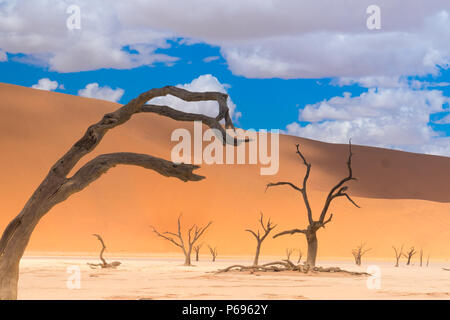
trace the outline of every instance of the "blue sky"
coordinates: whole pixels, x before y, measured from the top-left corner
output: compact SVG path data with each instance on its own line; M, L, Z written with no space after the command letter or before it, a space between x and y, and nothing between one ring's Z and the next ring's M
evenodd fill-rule
M215 2L193 1L191 9L197 2L204 10L193 11L182 1L174 1L171 7L163 1L119 3L108 5L100 1L63 1L45 0L38 2L0 0L0 59L0 81L29 87L37 85L41 79L50 79L38 87L74 95L82 95L125 103L147 89L169 85L185 85L187 89L205 90L213 88L227 92L235 106L235 122L239 127L261 129L280 129L289 134L335 143L345 143L350 137L357 144L385 147L408 151L450 156L450 119L448 115L450 96L450 47L444 39L450 38L450 6L446 1L432 0L426 8L418 9L414 7L415 0L407 8L398 1L380 1L382 22L380 30L368 31L366 8L370 1L354 1L345 7L330 0L322 0L321 5L331 9L322 11L317 1L305 0L300 7L297 1L249 1L243 4L238 1ZM67 7L74 3L80 7L82 24L79 30L66 29ZM209 105L199 105L197 110L208 112Z

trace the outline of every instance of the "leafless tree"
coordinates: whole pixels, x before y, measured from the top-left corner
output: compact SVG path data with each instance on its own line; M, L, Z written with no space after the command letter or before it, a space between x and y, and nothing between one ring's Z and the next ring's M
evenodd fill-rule
M307 161L305 157L301 152L297 143L296 148L296 153L306 167L306 172L303 179L302 186L300 187L290 182L277 182L267 184L266 191L269 187L286 185L301 193L305 205L309 224L306 229L294 229L281 232L275 235L274 238L287 234L292 235L298 233L305 234L308 246L306 263L311 266L315 266L316 262L318 243L317 237L316 235L317 231L331 221L333 215L332 213L326 218L330 206L334 199L341 197L345 197L354 205L359 208L359 207L351 198L346 191L349 189L346 183L357 179L353 177L352 166L352 153L351 142L349 142L349 153L347 163L348 175L331 188L326 199L318 220L314 220L312 210L310 206L307 190L307 182L310 175L311 168L311 164Z
M356 265L360 266L361 264L361 259L364 254L371 250L371 248L364 249L365 244L362 243L354 249L352 250L352 254L354 257Z
M420 267L422 267L423 261L423 250L421 247L420 252L420 257L419 255L420 261Z
M212 262L215 262L217 255L218 254L217 247L214 247L208 246L210 252L212 257Z
M407 258L407 262L406 265L410 265L410 264L412 257L418 252L416 252L414 247L411 247L409 251L403 254L404 257Z
M290 261L290 258L294 250L295 249L290 248L286 248L285 253L286 251L286 260Z
M394 246L392 246L393 249L395 253L396 261L395 267L399 267L399 261L401 257L403 254L403 244L400 249L398 249Z
M181 214L177 220L177 233L167 231L162 233L158 232L152 225L151 227L156 235L162 238L171 242L178 247L181 248L185 257L185 266L191 266L191 255L193 247L197 240L198 240L213 222L209 222L205 227L199 227L195 224L188 230L187 235L187 239L184 239L181 230Z
M430 254L428 254L427 259L426 265L428 268L429 264Z
M203 243L200 243L200 244L193 246L194 252L195 250L196 261L199 261L199 254L200 250L203 245Z
M103 238L98 234L93 234L93 236L97 238L100 242L102 246L102 248L100 252L100 259L102 262L103 263L96 264L88 263L88 265L92 268L98 268L96 267L105 268L115 268L121 264L121 262L115 261L114 261L111 263L107 263L105 259L103 258L103 254L106 249L106 247Z
M298 264L302 263L301 262L302 256L303 254L301 249L298 249L299 255L299 257L297 263Z
M273 229L277 226L273 225L269 218L266 224L264 223L263 218L263 214L261 211L260 215L260 219L259 221L264 233L260 235L260 231L258 228L257 233L249 229L244 230L252 234L255 238L257 243L255 256L253 264L258 266L260 252L262 243Z
M16 299L19 273L19 264L34 229L42 217L57 204L63 202L73 194L82 190L105 173L111 168L120 165L131 165L153 170L164 176L177 178L183 181L199 181L205 177L192 173L199 166L188 164L178 164L148 155L127 152L104 154L96 157L82 166L71 177L70 175L74 168L82 159L96 148L108 131L127 122L132 116L142 113L153 113L179 121L199 121L222 134L223 144L227 143L236 145L245 140L234 138L227 134L226 129L234 129L227 104L228 95L218 92L191 92L184 89L172 86L153 89L143 93L115 111L104 115L100 121L88 127L83 137L74 144L51 168L47 175L34 192L21 211L6 227L0 240L0 299ZM218 101L219 111L216 117L179 111L167 106L146 104L150 99L167 95L171 95L186 101ZM225 120L225 128L220 124L221 120Z

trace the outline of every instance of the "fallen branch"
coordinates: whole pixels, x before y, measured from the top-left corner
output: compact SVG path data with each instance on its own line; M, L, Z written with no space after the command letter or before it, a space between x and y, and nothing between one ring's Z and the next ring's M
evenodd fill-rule
M338 267L311 267L307 264L299 264L295 265L294 263L287 259L285 260L272 262L261 265L253 265L249 266L241 265L233 265L226 268L217 270L215 273L223 273L233 271L243 272L247 271L252 274L256 272L271 272L294 271L306 273L311 272L321 272L336 273L334 272L346 273L352 275L370 275L369 273L363 272L359 272L349 271L342 269Z

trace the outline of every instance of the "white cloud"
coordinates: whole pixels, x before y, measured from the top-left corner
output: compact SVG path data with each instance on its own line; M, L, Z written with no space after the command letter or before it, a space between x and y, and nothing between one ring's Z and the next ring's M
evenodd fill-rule
M37 84L32 85L32 88L38 89L42 90L53 91L59 88L62 89L65 87L63 85L59 85L57 81L53 81L48 78L43 78L39 80Z
M270 0L224 0L220 1L192 0L115 1L106 6L99 0L79 0L82 17L82 29L70 31L65 28L66 10L71 1L44 0L40 1L3 1L0 10L0 47L10 53L25 53L56 71L71 72L104 68L115 68L124 69L161 62L171 65L177 58L155 52L159 48L168 48L167 38L185 37L184 43L205 42L219 47L233 74L256 78L297 78L394 76L434 74L439 73L439 67L447 68L450 60L450 42L442 40L450 38L450 2L446 0L429 0L425 6L422 0L411 0L407 2L396 0L378 0L377 5L381 6L382 30L371 31L366 28L366 8L373 4L373 0L350 0L337 2L333 0L274 1Z
M78 95L80 96L105 100L114 102L118 102L124 94L124 90L120 88L114 89L107 86L100 87L98 83L91 83L87 84L85 88L78 91Z
M0 50L0 62L4 62L9 60L8 59L7 55L4 51Z
M220 59L220 57L218 56L207 56L209 57L205 57L203 60L203 62L207 63Z
M297 122L289 124L286 129L289 134L335 143L346 143L351 138L354 143L364 145L384 147L416 152L429 152L450 155L450 145L444 145L450 139L441 137L430 125L430 115L435 113L446 112L450 98L444 96L441 90L416 90L406 87L398 88L372 88L358 96L352 97L348 92L340 97L336 97L314 104L306 106L299 111L299 121L311 122L303 127Z
M204 114L210 116L217 116L218 112L218 107L217 102L211 101L191 102L187 102L173 96L168 96L155 98L150 101L151 104L166 105L185 112ZM217 78L210 74L206 74L200 76L189 83L176 85L179 87L194 92L215 91L225 93L227 93L228 84L221 84ZM232 119L237 120L242 114L236 110L236 106L229 96L228 101L227 101Z
M10 53L23 53L29 55L27 60L36 63L47 66L52 70L60 72L73 72L108 68L125 69L145 65L151 65L158 62L171 63L178 59L163 54L155 53L155 49L168 47L166 39L173 37L173 33L146 28L135 28L123 25L118 17L118 13L113 4L105 6L102 0L76 1L81 9L81 30L68 30L66 26L66 19L70 16L65 11L74 1L43 0L39 1L25 1L17 0L13 1L2 2L0 6L0 47Z

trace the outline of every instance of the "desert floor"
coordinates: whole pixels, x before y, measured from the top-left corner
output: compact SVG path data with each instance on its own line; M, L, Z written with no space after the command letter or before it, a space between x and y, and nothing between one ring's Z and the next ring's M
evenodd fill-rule
M121 257L107 258L108 262L119 260L123 264L116 269L90 269L86 262L98 263L97 257L34 257L23 257L21 264L19 287L19 299L450 299L450 271L444 271L441 267L448 267L448 263L432 262L429 267L420 267L416 264L406 267L403 262L399 268L395 268L391 262L363 261L363 266L358 267L349 261L318 261L320 266L338 266L349 271L367 271L369 266L378 266L381 276L381 288L375 289L377 282L367 276L357 276L335 273L306 274L294 272L284 273L267 273L251 274L240 272L213 274L218 269L239 263L248 265L249 261L232 258L219 260L213 263L205 256L192 267L183 267L181 258L133 257ZM80 288L71 289L77 282L73 281L77 269L80 273Z

